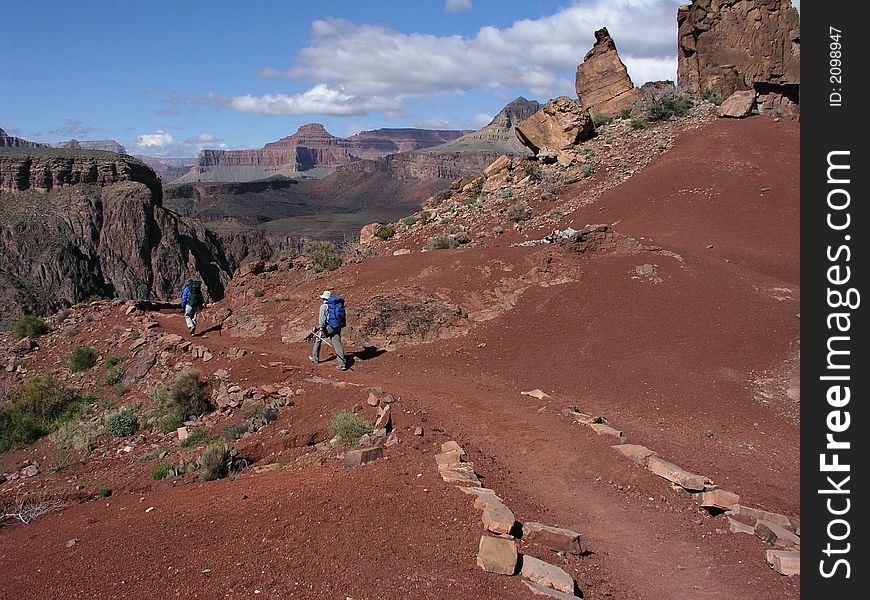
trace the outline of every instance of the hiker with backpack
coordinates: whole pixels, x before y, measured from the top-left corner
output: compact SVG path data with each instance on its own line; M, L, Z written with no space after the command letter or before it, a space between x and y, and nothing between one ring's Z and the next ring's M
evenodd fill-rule
M204 305L204 300L201 289L201 282L190 277L186 282L182 293L181 306L184 313L185 320L190 334L195 336L197 314Z
M310 360L316 364L320 362L319 357L321 345L323 340L330 342L335 352L338 362L338 370L344 371L348 368L340 337L342 328L346 326L346 316L343 296L333 295L328 289L318 297L323 300L318 312L317 327L320 333L315 339Z

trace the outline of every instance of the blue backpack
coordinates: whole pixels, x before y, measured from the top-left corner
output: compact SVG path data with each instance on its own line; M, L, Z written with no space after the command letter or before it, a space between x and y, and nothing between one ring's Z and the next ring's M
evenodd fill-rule
M327 325L333 329L338 329L346 326L346 315L344 303L344 297L334 295L326 300L328 309Z

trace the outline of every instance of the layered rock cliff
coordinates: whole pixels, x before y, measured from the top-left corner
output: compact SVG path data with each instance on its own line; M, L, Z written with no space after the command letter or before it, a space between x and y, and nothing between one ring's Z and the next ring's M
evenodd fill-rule
M113 298L172 299L180 295L180 286L187 276L199 275L211 299L219 299L232 272L245 257L240 253L262 255L269 249L259 233L251 233L228 253L216 234L163 208L161 184L152 170L132 157L97 151L49 149L0 149L0 296L2 320L8 325L24 312L46 314L94 296Z
M308 177L317 179L326 176L338 167L358 160L379 158L391 153L408 151L431 146L459 137L466 131L441 131L414 129L384 129L362 132L348 138L341 138L331 135L320 123L304 124L295 134L267 144L261 150L201 150L196 165L187 173L172 183L190 183L200 181L215 181L235 182L252 181L276 176L290 178Z
M759 109L763 112L775 112L784 116L796 116L799 112L800 60L800 16L788 0L696 0L689 5L680 7L677 14L678 28L678 87L681 93L699 96L706 90L715 90L725 99L735 91L754 90L758 96Z
M13 136L10 136L0 127L0 148L30 148L49 147L45 144L37 143Z
M81 141L76 139L72 139L68 141L55 144L54 148L60 148L94 150L113 152L119 154L126 154L126 148L114 140L87 140Z

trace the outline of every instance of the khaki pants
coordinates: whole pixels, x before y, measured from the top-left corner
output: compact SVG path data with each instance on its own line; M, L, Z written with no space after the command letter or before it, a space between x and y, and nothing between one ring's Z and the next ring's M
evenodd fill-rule
M336 355L339 369L346 369L347 365L340 337L341 329L333 329L327 326L326 335L324 339L328 339L332 345ZM319 355L322 342L321 338L316 338L312 349L312 353L311 357L315 362L319 362Z

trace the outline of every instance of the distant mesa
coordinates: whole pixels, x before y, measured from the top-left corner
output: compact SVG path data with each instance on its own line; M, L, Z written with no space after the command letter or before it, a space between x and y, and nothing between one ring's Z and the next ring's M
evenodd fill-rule
M49 147L48 145L30 141L13 136L9 136L3 129L0 129L0 147L25 148L40 148Z
M756 93L759 112L791 118L799 117L800 56L800 16L789 0L696 0L689 5L680 7L677 14L678 28L678 89L682 93L698 97L708 91L715 91L724 99L737 91L752 90Z
M113 152L117 154L127 154L126 149L115 140L103 140L81 141L73 138L66 142L57 143L54 147L59 148L93 150Z
M301 178L320 179L332 173L337 167L361 160L380 158L392 153L404 152L437 145L457 138L467 132L454 130L396 129L383 129L362 132L348 138L340 138L332 135L319 123L304 124L292 135L267 144L260 150L201 150L193 169L172 183L215 182L239 182L259 180L277 176L296 179Z

